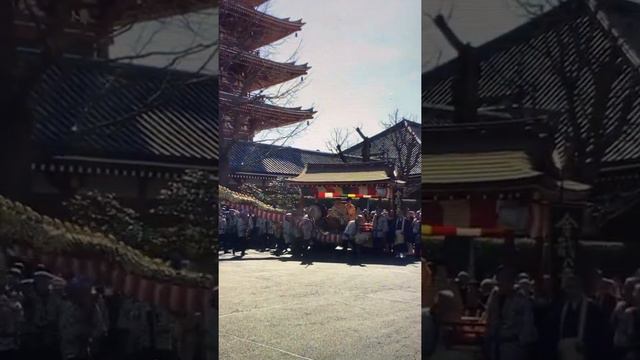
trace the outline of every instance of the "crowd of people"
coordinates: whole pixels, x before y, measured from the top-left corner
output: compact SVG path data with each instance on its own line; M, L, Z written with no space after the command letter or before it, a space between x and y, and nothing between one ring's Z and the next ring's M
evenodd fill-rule
M5 360L57 359L62 360L161 359L188 360L217 358L217 313L214 308L215 304L212 299L212 310L207 314L174 314L165 309L114 292L109 288L93 283L91 279L72 275L66 276L51 273L41 264L34 264L18 259L8 259L4 267L9 267L0 278L0 359Z
M225 205L220 213L219 228L221 250L225 253L245 255L250 243L259 251L273 250L277 256L287 253L303 256L308 255L314 245L320 243L323 234L327 233L307 211L287 211L282 222L269 220ZM347 217L340 235L340 245L345 252L351 249L352 256L359 256L362 248L361 234L366 233L372 238L374 251L389 254L402 259L408 254L419 256L421 219L420 211L406 211L405 215L396 215L395 211L379 208L373 211L366 209L359 211L349 199L345 203Z
M445 267L432 267L430 284L436 291L427 296L434 296L423 312L423 354L431 359L472 358L469 354L452 347L449 338L454 331L453 323L462 324L461 318L481 320L485 327L482 339L482 353L484 359L497 360L579 359L588 360L640 360L640 270L634 275L622 281L605 278L599 270L582 273L566 269L559 277L559 292L550 276L543 276L538 285L527 273L517 273L513 267L500 267L493 276L478 283L467 272L461 272L452 280L447 280Z

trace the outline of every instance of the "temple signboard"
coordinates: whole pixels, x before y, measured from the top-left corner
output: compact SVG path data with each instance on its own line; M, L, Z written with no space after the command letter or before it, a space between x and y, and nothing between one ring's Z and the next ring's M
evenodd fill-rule
M557 263L562 270L576 268L578 238L580 234L580 226L582 214L581 207L573 206L553 206L552 217L553 230L552 239L554 247L554 257L558 260Z

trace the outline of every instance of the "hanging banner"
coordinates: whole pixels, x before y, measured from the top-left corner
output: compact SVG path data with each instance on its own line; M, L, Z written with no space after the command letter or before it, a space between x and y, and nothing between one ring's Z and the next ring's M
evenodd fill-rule
M574 271L576 268L578 239L580 235L580 225L582 221L582 207L566 205L561 205L552 207L552 215L551 224L553 225L552 236L552 242L554 250L554 256L557 260L556 264L559 265L561 270L569 269Z

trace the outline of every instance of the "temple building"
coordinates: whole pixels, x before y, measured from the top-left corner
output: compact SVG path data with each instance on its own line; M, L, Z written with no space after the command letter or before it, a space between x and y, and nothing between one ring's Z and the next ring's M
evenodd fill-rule
M28 204L47 214L64 215L62 202L83 189L95 189L116 194L124 204L140 210L151 204L168 182L179 177L188 169L199 169L216 174L218 165L218 76L110 61L108 50L113 38L99 40L101 36L132 20L150 20L212 8L216 2L194 1L177 8L173 2L155 2L151 5L144 2L123 0L106 7L103 1L88 1L73 12L73 20L60 39L65 53L41 75L29 98L34 119L31 187ZM20 46L18 55L23 62L40 62L43 58L33 37L35 26L23 12L16 15ZM17 11L25 10L23 5Z
M507 228L517 236L538 239L548 239L552 226L549 222L550 205L562 196L564 202L569 203L583 200L590 187L574 181L562 180L553 159L553 139L550 131L539 118L507 120L503 118L472 123L430 125L428 121L443 113L441 106L426 112L427 123L423 128L423 133L430 141L423 146L422 179L422 205L425 221L430 225L488 229Z
M312 119L315 112L311 109L285 107L276 105L267 89L299 77L302 82L310 67L306 64L284 63L271 60L261 55L261 50L277 41L300 31L304 23L300 20L280 19L256 9L267 1L255 0L221 0L220 5L220 111L222 115L222 139L233 140L251 141L258 132L289 125Z
M423 146L422 182L424 219L430 233L452 236L490 236L506 229L513 236L542 242L554 237L553 233L561 225L552 214L555 209L576 205L580 240L634 241L635 221L640 210L637 179L640 174L640 130L639 71L640 37L633 31L640 6L632 1L616 0L604 2L568 1L533 18L528 22L474 49L472 57L461 56L423 73L423 133L430 141ZM577 154L592 156L602 161L586 162L585 170L595 170L595 176L589 177L589 171L580 171L575 159ZM603 82L592 81L594 72L607 71L612 58L618 69ZM598 107L596 93L608 95L600 117L593 119ZM569 97L562 75L569 79L580 79ZM585 137L595 132L601 123L604 141ZM580 140L593 145L580 148ZM475 91L475 94L463 96L463 91ZM602 157L594 152L602 146ZM465 101L469 98L477 99L476 103ZM464 71L478 68L477 72Z

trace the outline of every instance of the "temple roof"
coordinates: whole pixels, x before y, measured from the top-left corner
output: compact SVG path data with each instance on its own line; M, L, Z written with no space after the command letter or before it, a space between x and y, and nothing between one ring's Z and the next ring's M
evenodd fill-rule
M304 169L306 164L325 164L329 163L338 164L343 163L338 155L324 152L307 150L289 147L244 141L235 141L232 146L228 156L230 169L233 174L240 174L260 176L284 176L289 177L298 176ZM350 163L360 162L359 158L348 156Z
M563 136L570 134L569 120L566 113L567 103L563 95L563 87L551 64L539 49L557 50L556 38L572 39L576 29L584 47L580 50L566 48L567 64L576 64L575 69L580 69L580 51L593 58L601 59L608 43L605 27L612 26L618 36L617 44L620 49L625 66L614 85L604 124L612 124L621 113L622 102L639 70L640 34L637 30L637 18L640 11L640 4L625 0L608 1L599 18L592 16L592 10L582 1L569 1L477 48L481 69L479 93L483 107L496 105L501 101L511 102L518 97L524 106L559 114L557 145L563 145ZM603 161L610 163L640 160L640 98L632 106L631 119L620 137L607 148ZM455 59L423 74L423 104L452 106L451 85L457 70ZM580 127L586 131L588 118L589 106L594 89L592 81L579 81L576 92L581 98L577 99ZM442 122L447 120L439 117L437 121ZM431 119L422 119L425 123Z
M301 20L293 21L288 18L281 19L231 1L224 1L221 8L220 23L221 43L237 46L247 50L253 50L272 43L300 30L304 24ZM251 31L245 31L250 27Z
M226 115L236 118L241 116L234 116L235 112L247 116L250 120L255 121L254 128L256 132L267 129L293 124L308 119L312 119L315 112L313 108L307 109L302 109L301 107L291 108L271 105L255 100L251 100L233 95L225 92L220 92L220 109Z
M370 152L373 154L372 159L377 159L379 160L388 159L397 164L399 158L406 162L406 167L411 166L410 175L420 176L421 164L420 158L422 146L421 139L421 124L405 119L375 135L370 137L371 145ZM362 153L363 141L343 151L346 155L361 156ZM413 152L411 158L406 154L409 151ZM395 146L399 144L400 150Z
M245 82L245 86L242 90L250 92L270 87L307 74L310 67L306 64L282 63L262 58L256 54L222 45L220 47L220 62L226 71L221 71L222 77L222 81L228 84L235 83L233 76L238 73L244 73L246 78L250 79Z
M302 173L296 177L288 180L295 184L304 185L337 184L380 184L387 183L392 180L389 168L386 164L379 162L368 162L366 163L350 163L328 164L307 164Z
M423 154L422 169L422 184L428 184L484 183L488 182L529 179L543 175L535 169L529 157L524 151L497 151L493 152L465 153L435 154Z
M213 165L218 157L218 123L217 79L213 77L136 65L122 64L71 57L61 59L59 64L47 71L32 94L31 104L35 118L34 139L41 152L47 156L88 157L112 159L119 162L138 161L163 162L188 165L192 164ZM23 54L27 59L30 54Z

